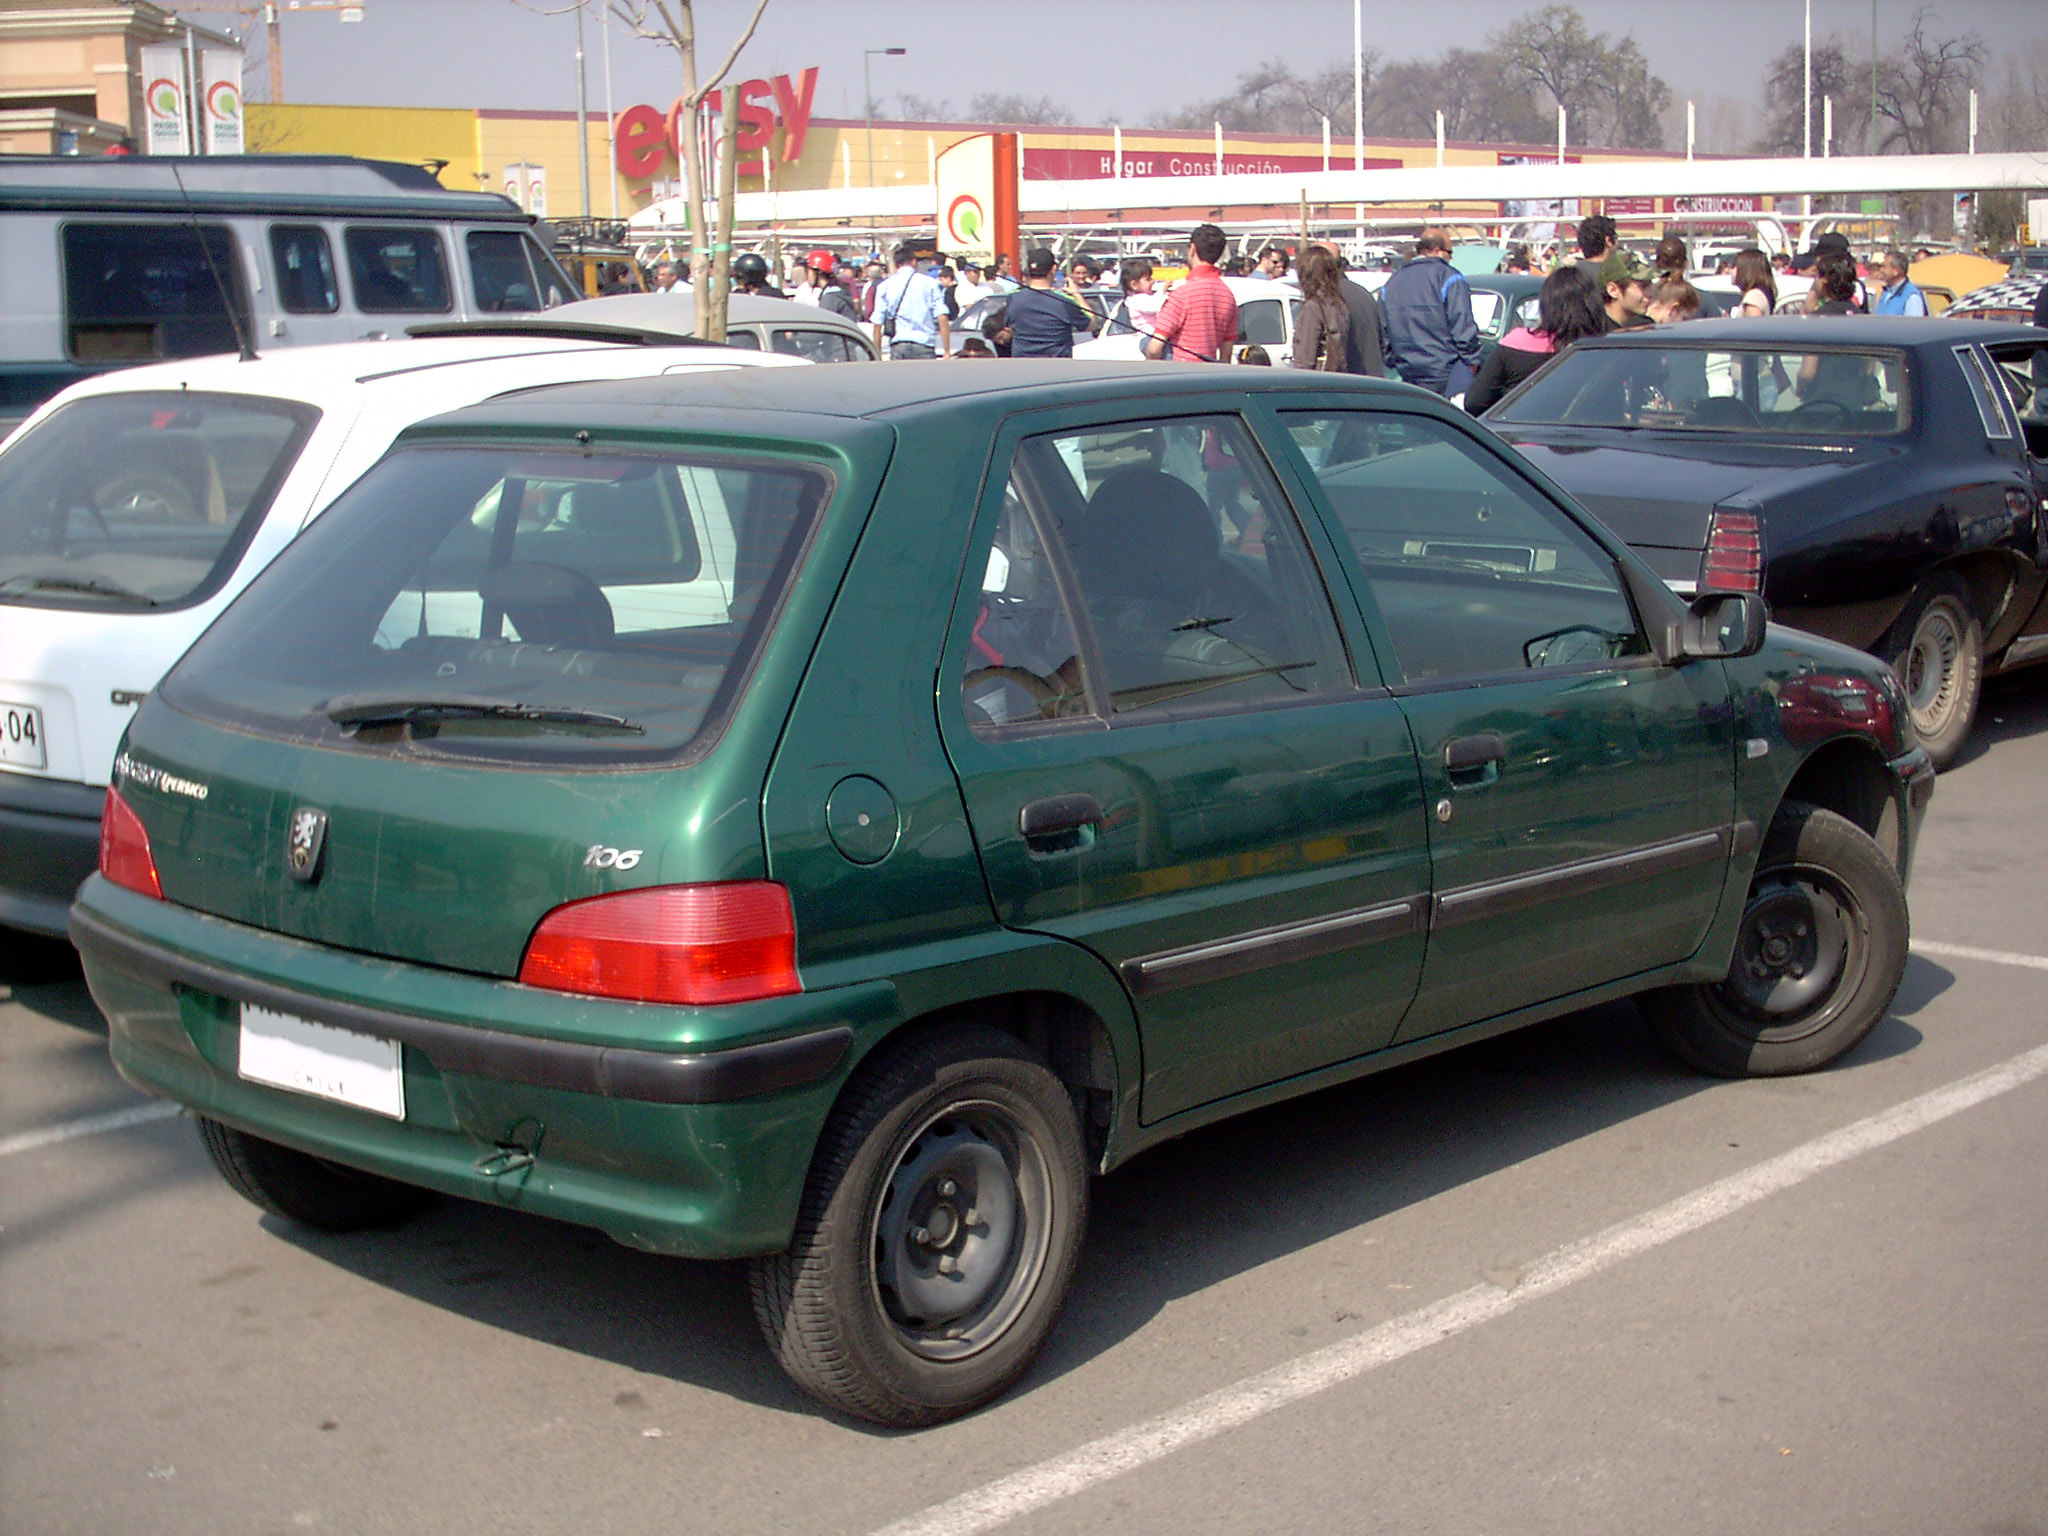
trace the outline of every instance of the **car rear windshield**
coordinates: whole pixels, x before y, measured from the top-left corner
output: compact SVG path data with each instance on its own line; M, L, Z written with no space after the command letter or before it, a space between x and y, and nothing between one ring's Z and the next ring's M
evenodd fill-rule
M1496 422L1784 435L1881 435L1901 431L1909 419L1904 352L1890 349L1847 350L1755 349L1675 344L1575 348L1569 351L1487 415Z
M22 605L100 610L152 610L195 603L214 591L232 571L319 415L309 406L267 398L165 391L138 391L83 398L59 408L0 452L0 601Z
M820 468L747 459L425 446L395 452L347 492L235 602L165 682L164 698L180 710L240 728L370 750L598 765L704 748L730 710L832 486Z

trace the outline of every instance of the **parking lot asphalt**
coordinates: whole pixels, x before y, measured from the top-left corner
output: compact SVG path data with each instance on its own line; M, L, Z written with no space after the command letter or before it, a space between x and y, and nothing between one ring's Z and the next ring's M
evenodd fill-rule
M2048 928L2040 920L2048 831L2035 805L2048 773L2048 676L1991 686L1975 740L1938 789L1911 889L1916 954L1890 1018L1835 1069L1805 1079L1728 1083L1694 1077L1664 1056L1626 1005L1601 1009L1222 1124L1150 1153L1096 1185L1093 1227L1063 1325L1022 1389L978 1416L923 1434L886 1434L826 1417L785 1382L759 1344L738 1265L691 1265L626 1250L597 1235L481 1206L446 1203L397 1231L330 1238L263 1218L214 1176L188 1123L126 1089L107 1066L103 1025L62 951L10 953L0 990L0 1531L17 1532L819 1531L1226 1532L1309 1529L1416 1532L2048 1532L2048 1025Z

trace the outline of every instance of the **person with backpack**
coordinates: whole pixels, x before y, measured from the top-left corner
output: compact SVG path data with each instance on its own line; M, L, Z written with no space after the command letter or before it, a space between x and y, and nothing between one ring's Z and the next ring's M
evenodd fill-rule
M1481 341L1473 314L1469 284L1450 262L1450 237L1438 226L1425 229L1413 257L1392 275L1379 295L1383 355L1393 372L1406 382L1451 399L1461 395L1475 377L1482 361Z

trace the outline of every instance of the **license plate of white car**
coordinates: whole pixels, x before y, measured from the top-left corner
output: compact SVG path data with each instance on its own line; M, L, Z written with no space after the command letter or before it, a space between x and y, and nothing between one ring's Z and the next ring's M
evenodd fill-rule
M292 1015L243 1003L240 1012L239 1076L248 1080L334 1101L395 1119L404 1119L404 1096L399 1043L394 1041L320 1024Z
M43 770L47 765L43 714L37 706L0 700L0 763Z

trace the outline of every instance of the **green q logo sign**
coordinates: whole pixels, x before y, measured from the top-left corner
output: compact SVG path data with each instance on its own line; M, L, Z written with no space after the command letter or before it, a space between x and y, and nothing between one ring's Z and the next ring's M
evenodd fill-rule
M952 201L948 208L946 220L948 243L976 247L983 243L987 228L985 212L979 200L970 194L963 194Z
M161 78L152 82L145 94L150 110L158 116L176 116L182 109L181 93L177 83L167 78Z
M232 120L239 117L241 106L239 91L231 81L220 81L210 86L206 98L208 110L214 118L224 120Z

